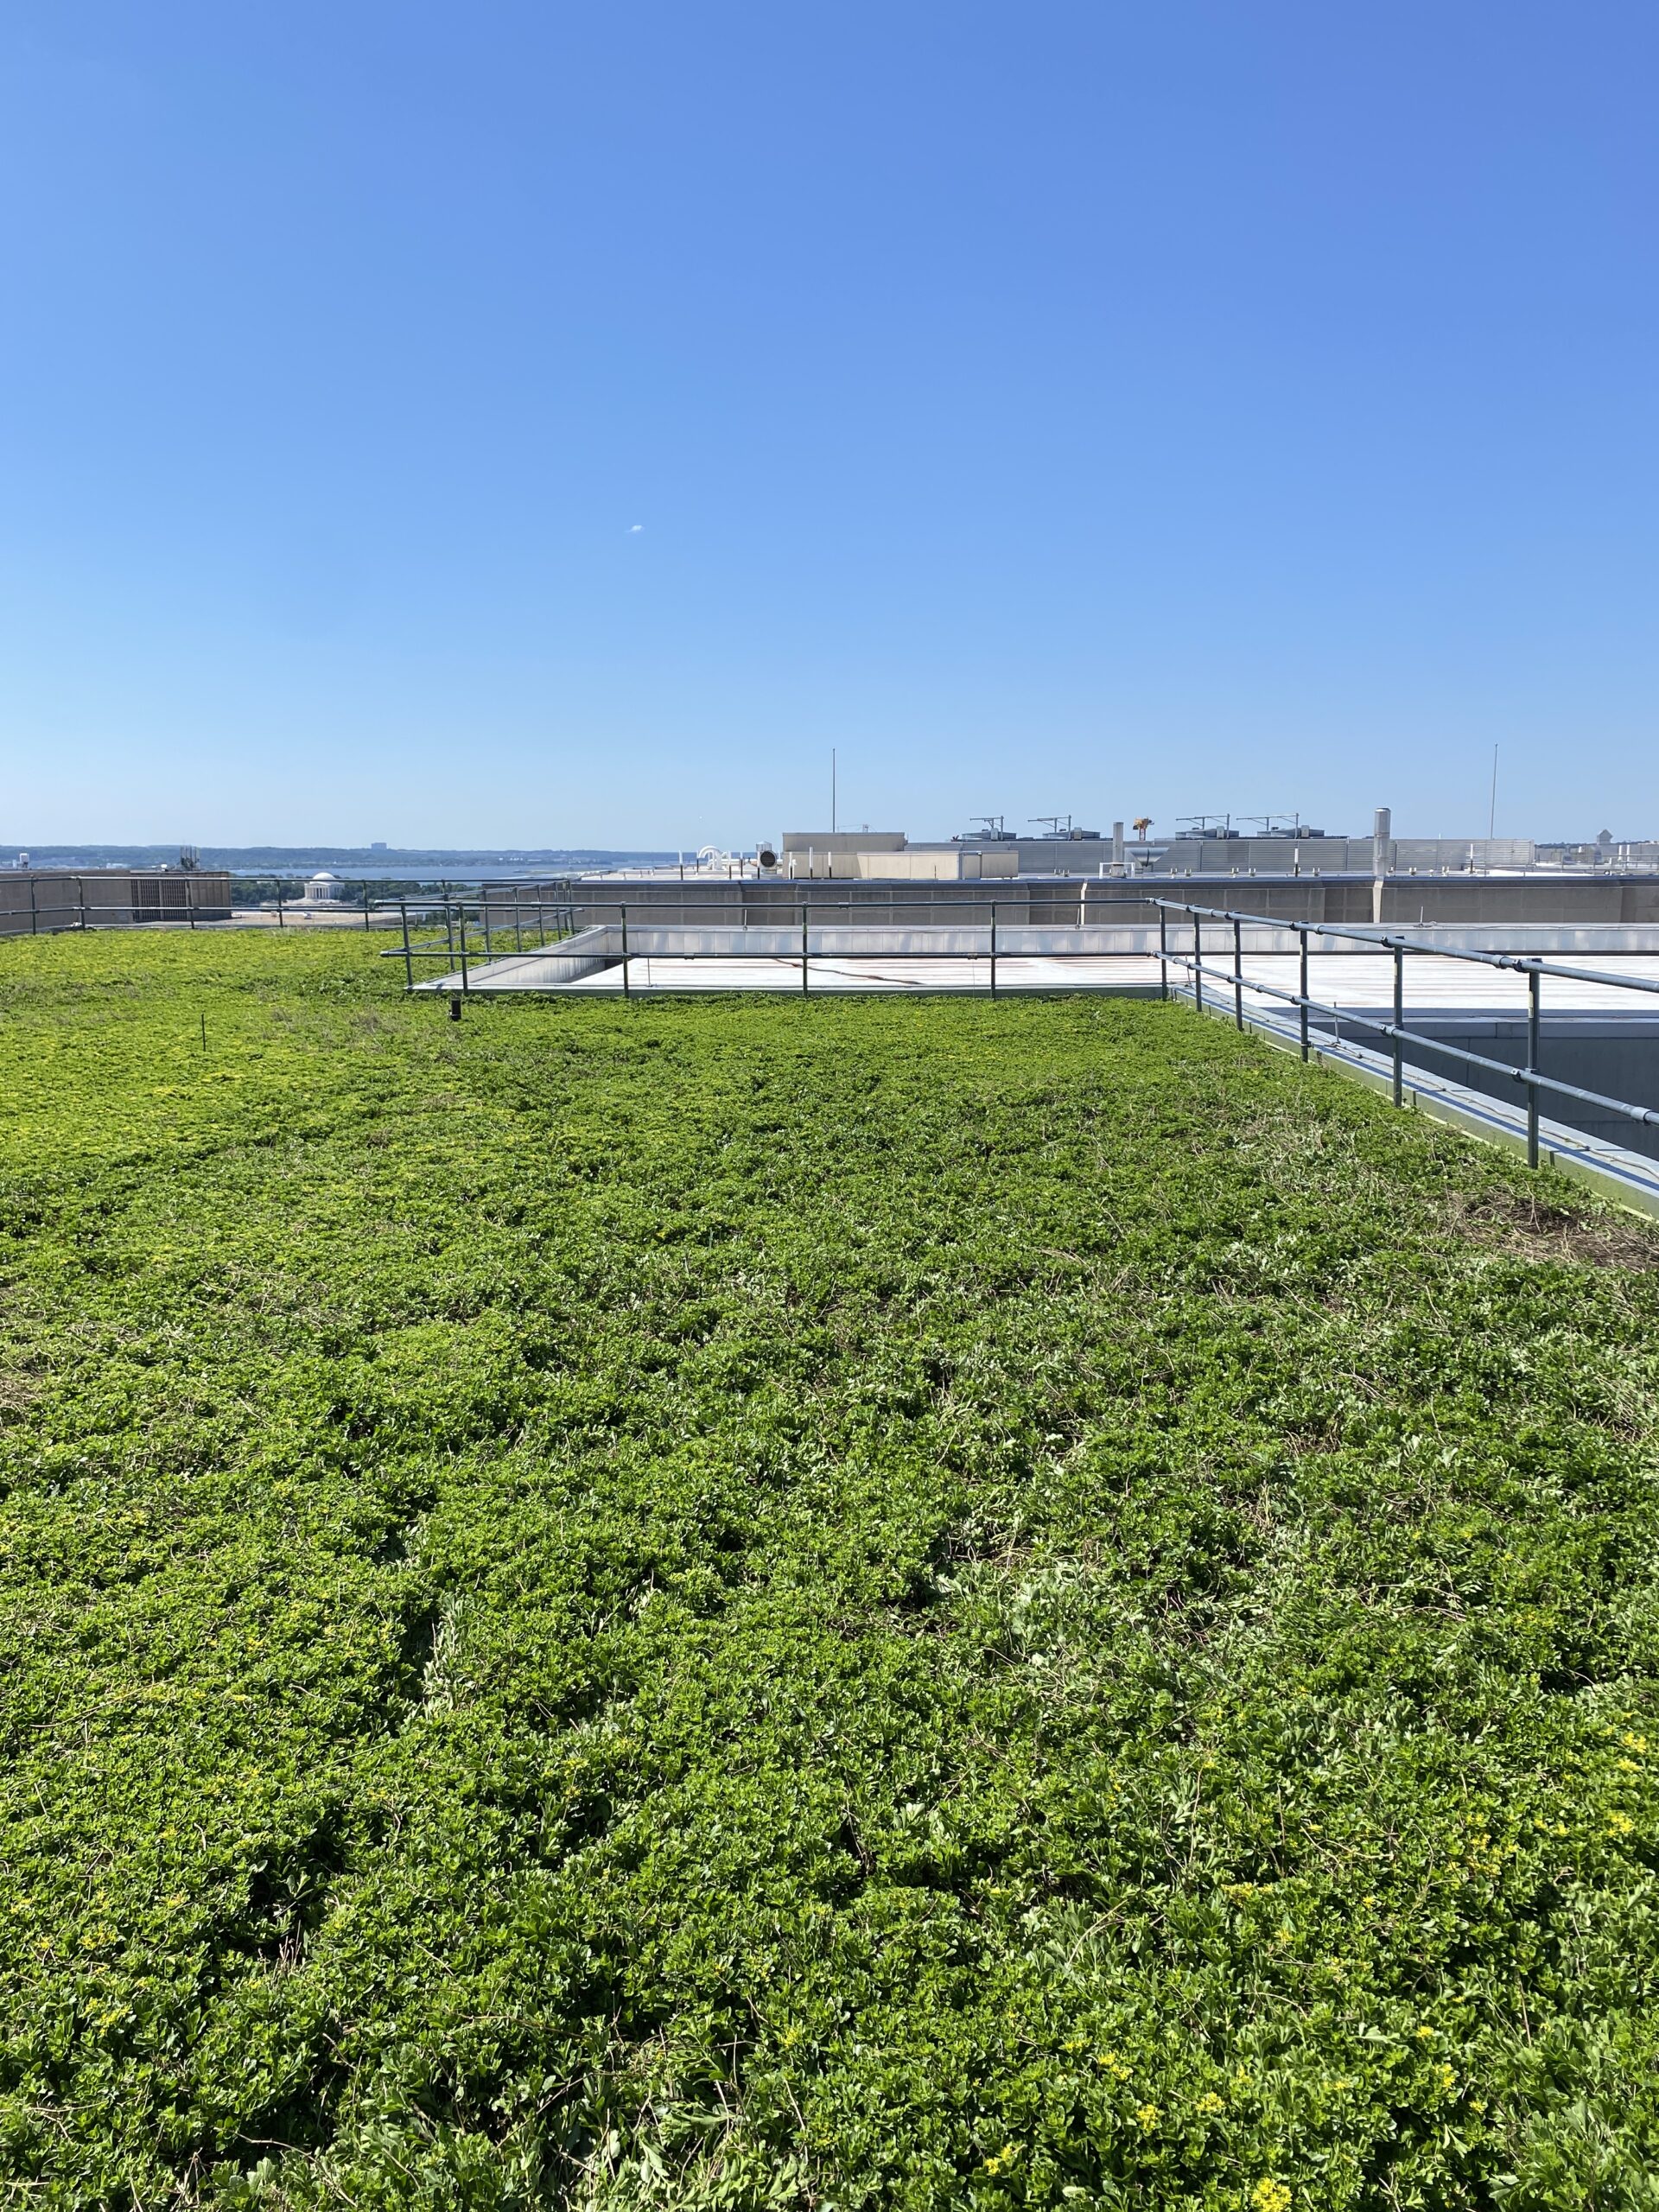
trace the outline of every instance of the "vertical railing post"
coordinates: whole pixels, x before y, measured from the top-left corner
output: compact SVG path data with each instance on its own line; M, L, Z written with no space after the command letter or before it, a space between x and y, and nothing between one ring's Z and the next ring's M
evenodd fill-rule
M1540 1054L1541 972L1535 964L1529 973L1528 1076L1536 1076ZM1527 1154L1529 1167L1535 1169L1539 1165L1540 1148L1539 1128L1539 1096L1536 1081L1529 1080L1527 1086Z
M455 954L454 923L454 910L445 889L443 902L443 911L446 930L447 950L452 963Z
M512 912L516 951L523 952L522 931L522 906L519 894L516 887L513 893Z
M276 887L276 898L279 930L285 929L284 906L280 881L278 880Z
M1160 901L1158 907L1159 931L1160 984L1160 1000L1167 1001L1169 995L1167 954L1167 912Z
M1299 977L1299 999L1300 1058L1305 1065L1309 1059L1309 1020L1308 932L1306 925L1298 925L1300 945Z
M1193 916L1194 945L1194 959L1193 979L1195 1009L1202 1011L1204 1005L1202 962L1202 918L1196 912Z
M79 876L76 877L79 915L79 927L84 932L87 926L85 879Z
M365 932L372 930L371 905L371 894L369 886L365 883L364 888L364 907Z
M998 959L997 929L997 903L994 899L990 903L990 995L995 999L998 994L997 963Z
M809 992L809 967L808 909L804 904L801 909L801 961L802 990L804 995Z
M631 980L627 916L626 905L621 905L620 910L622 984L625 998L631 996Z
M1403 1063L1402 1031L1404 1014L1403 995L1404 946L1396 943L1394 950L1394 1002L1392 1052L1392 1097L1394 1105L1398 1108L1403 1105Z
M35 880L32 873L29 879L31 934L38 933L39 923Z
M1236 916L1232 923L1234 957L1234 987L1236 1028L1242 1032L1243 1026L1242 957L1242 924Z
M403 949L406 971L406 987L411 989L413 982L412 960L407 899L404 897L399 902L403 934Z
M493 957L493 949L491 909L487 887L480 887L480 919L484 937L486 959Z
M470 990L466 914L463 904L457 911L460 966L462 992L467 994Z

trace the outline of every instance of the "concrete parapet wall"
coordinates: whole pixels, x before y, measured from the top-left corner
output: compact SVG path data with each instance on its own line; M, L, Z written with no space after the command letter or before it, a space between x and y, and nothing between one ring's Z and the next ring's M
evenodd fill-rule
M797 928L803 902L827 923L835 902L843 903L848 919L977 925L995 902L1001 923L1060 925L1080 918L1156 927L1159 897L1256 913L1265 918L1402 927L1538 924L1609 927L1659 925L1659 877L1566 878L1554 873L1504 877L1390 877L1383 882L1380 902L1370 875L1192 878L1166 874L1127 878L1019 879L1012 881L851 880L823 886L821 893L779 880L698 885L646 880L575 886L577 921L616 919L626 905L631 922L766 923Z
M621 953L621 929L613 925L601 925L577 933L553 947L491 958L481 955L469 962L468 982L487 982L489 988L535 990L556 988L613 964ZM460 970L416 984L415 988L445 993L461 987Z

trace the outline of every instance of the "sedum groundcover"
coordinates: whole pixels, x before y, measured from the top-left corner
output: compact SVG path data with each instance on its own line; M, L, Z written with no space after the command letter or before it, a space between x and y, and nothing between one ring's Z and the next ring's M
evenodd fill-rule
M94 936L2 946L3 1243L0 2177L6 2202L88 2206L1539 2207L1656 2204L1656 1234L1177 1006L1082 1001L493 1003L451 1025L360 937Z

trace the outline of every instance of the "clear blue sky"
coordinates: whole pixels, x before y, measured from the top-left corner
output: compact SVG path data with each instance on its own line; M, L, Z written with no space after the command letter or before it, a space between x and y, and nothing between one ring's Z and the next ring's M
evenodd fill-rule
M1402 833L1483 830L1492 743L1503 746L1499 830L1659 832L1659 11L1650 0L480 0L440 8L418 0L10 0L0 37L0 837L682 846L823 823L831 745L839 747L843 821L947 834L979 810L1110 817L1289 807L1341 830L1390 801Z

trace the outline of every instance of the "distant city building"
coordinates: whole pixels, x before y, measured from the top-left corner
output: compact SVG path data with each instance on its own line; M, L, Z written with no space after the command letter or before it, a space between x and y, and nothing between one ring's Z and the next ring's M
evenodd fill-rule
M1109 838L1076 826L1068 816L1042 817L1043 833L1028 836L1008 830L1001 816L982 816L979 828L946 841L912 842L902 831L797 830L784 835L774 862L760 862L760 872L791 880L976 880L1029 877L1331 875L1479 874L1545 869L1649 873L1659 868L1659 841L1615 841L1606 833L1593 843L1542 845L1527 837L1402 837L1395 836L1390 809L1378 808L1370 835L1351 836L1282 817L1266 817L1261 832L1239 830L1226 817L1197 816L1168 839L1151 842L1147 817L1139 817L1133 842L1116 821Z

